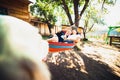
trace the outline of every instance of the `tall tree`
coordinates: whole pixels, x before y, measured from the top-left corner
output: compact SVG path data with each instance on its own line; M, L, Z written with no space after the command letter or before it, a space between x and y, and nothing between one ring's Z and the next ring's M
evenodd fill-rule
M79 27L79 22L84 12L88 5L89 1L90 0L51 0L54 1L57 3L59 4L57 5L60 5L66 13L66 14L68 17L70 25L74 25L78 27ZM74 21L72 18L73 13L72 15L70 11L71 8L74 8L71 10L74 10ZM82 7L82 8L81 12L80 9L79 11L80 7Z

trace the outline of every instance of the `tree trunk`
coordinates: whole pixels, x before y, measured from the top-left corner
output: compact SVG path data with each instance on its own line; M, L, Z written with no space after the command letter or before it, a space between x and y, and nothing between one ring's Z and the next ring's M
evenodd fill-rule
M83 28L83 41L87 41L88 39L86 37L86 32Z
M84 36L83 40L86 41L87 40L86 35L87 28L88 22L89 21L85 21L85 24L83 30L83 38Z
M75 26L78 27L79 27L79 11L78 13L79 7L79 0L73 0L74 5L74 9L75 21Z
M86 34L84 30L83 31L83 38L85 39L86 38Z
M47 23L50 34L52 33L51 28L52 26L49 22Z

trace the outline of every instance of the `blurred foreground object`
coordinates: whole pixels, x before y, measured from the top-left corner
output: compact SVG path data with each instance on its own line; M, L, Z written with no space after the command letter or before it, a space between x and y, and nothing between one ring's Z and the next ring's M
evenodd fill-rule
M28 23L16 18L9 16L4 16L0 15L0 80L50 80L50 74L48 68L45 63L42 62L42 60L48 53L48 44L46 41L42 40L42 38L40 34L38 34L38 30L34 27L32 26Z

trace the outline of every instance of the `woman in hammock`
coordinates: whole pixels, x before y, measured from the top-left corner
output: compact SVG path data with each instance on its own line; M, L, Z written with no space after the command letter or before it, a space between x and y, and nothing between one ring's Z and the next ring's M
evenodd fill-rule
M67 36L65 34L64 41L65 42L72 43L76 43L80 41L80 34L78 34L77 29L72 29L72 34Z

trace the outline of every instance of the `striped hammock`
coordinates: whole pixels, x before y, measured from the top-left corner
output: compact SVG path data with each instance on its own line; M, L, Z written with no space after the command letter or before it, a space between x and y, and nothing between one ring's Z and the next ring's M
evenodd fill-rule
M49 42L49 52L56 52L68 50L73 48L75 44L73 43L69 43L57 42Z

